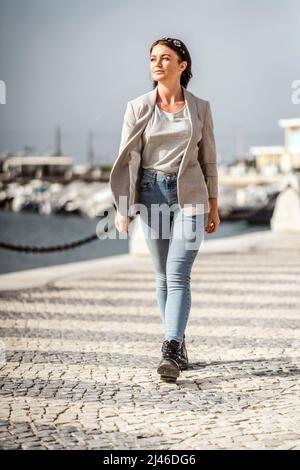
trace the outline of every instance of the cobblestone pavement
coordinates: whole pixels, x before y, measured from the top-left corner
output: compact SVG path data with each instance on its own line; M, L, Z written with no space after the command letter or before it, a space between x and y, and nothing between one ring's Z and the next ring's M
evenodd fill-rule
M199 252L192 271L192 308L186 332L187 348L191 367L181 374L175 385L162 382L156 370L159 361L163 332L155 296L154 274L150 258L144 256L132 267L115 272L99 272L75 278L61 279L42 288L5 292L0 293L1 309L0 420L0 445L2 449L228 449L300 449L299 386L300 263L300 237L296 235L278 235L266 243L262 234L261 243L242 253L207 254Z

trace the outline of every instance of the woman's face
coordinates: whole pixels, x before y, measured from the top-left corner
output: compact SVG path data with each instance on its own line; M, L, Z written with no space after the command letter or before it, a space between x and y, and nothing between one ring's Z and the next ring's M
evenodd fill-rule
M165 82L172 81L176 79L180 80L181 73L183 72L187 65L187 61L178 62L179 58L176 52L172 49L165 45L157 44L159 45L154 46L150 55L150 70L153 80L160 82Z

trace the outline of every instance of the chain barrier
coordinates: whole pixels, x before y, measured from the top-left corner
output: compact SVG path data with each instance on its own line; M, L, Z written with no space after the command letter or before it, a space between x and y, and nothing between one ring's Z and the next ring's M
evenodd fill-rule
M92 235L77 241L60 245L55 245L48 247L25 246L21 245L16 245L0 241L0 248L15 251L27 253L47 253L57 251L62 251L76 248L77 247L91 242L99 238L96 233ZM251 210L243 212L243 216L246 218L254 215L258 213L264 208L265 210L270 204L272 204L277 197L280 192L276 192L271 195L266 203L263 208L259 207L256 211ZM113 222L109 227L104 229L105 232L110 231L114 224Z
M56 245L44 247L17 245L0 241L0 248L19 252L28 253L46 253L58 251L62 251L76 248L77 247L91 242L97 239L99 239L97 234L94 234L77 241L60 245ZM105 227L104 232L110 231L115 224L110 225Z

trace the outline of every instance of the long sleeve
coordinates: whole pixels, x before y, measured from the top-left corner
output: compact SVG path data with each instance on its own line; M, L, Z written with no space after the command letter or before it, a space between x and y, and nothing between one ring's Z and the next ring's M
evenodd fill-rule
M133 109L130 101L128 101L127 104L124 116L121 134L121 140L119 148L119 155L124 147L130 133L134 126L136 121Z
M134 113L133 108L130 101L128 101L126 107L126 109L124 115L121 133L121 137L120 142L118 154L119 155L125 146L131 131L134 127L136 122L136 119ZM115 203L112 204L117 211L117 207Z
M209 197L218 197L218 182L217 159L216 147L215 143L214 132L214 126L210 104L207 100L207 104L202 134L202 138L199 145L198 156L198 160L200 164L205 180L207 186L208 192Z

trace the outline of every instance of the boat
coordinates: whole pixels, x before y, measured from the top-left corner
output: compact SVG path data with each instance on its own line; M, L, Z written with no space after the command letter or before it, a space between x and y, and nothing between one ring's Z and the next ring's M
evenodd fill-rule
M266 200L263 204L257 205L237 206L233 206L222 209L221 207L219 210L220 218L225 221L246 221L250 225L269 225L275 206L276 200L281 191L278 190L271 193L266 196Z

